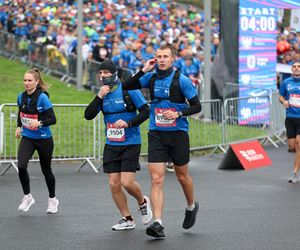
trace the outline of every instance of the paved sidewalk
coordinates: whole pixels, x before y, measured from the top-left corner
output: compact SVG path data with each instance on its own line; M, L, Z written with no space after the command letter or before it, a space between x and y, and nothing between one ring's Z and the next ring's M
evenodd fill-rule
M0 249L22 249L26 250L63 249L125 249L130 250L167 249L186 250L209 249L214 250L219 249L238 250L247 249L260 250L264 249L273 250L292 250L300 249L299 233L300 229L300 184L291 184L287 181L292 171L293 160L294 154L287 152L286 146L282 146L278 149L269 146L266 150L274 163L270 166L247 171L237 170L218 170L218 166L224 155L217 155L212 158L204 157L193 157L190 166L190 172L194 180L196 197L200 204L196 225L187 231L182 228L182 223L184 215L185 201L179 184L176 180L174 173L166 172L165 193L165 210L163 219L166 236L165 240L154 240L145 234L145 226L141 224L137 205L132 197L128 200L136 223L136 228L130 231L122 232L111 231L111 226L119 221L120 216L111 198L106 176L102 172L96 175L90 168L86 167L79 173L74 173L79 164L53 164L57 185L57 196L60 202L58 214L50 215L45 213L47 206L47 191L45 183L38 164L30 165L31 189L36 201L27 214L16 211L22 197L21 187L17 175L13 170L9 170L0 180ZM137 178L148 196L150 188L150 180L145 162Z

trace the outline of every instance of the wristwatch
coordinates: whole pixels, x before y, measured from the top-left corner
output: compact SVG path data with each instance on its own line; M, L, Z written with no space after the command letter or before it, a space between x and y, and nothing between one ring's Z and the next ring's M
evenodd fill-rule
M183 115L182 111L178 111L178 114L179 118L183 116Z

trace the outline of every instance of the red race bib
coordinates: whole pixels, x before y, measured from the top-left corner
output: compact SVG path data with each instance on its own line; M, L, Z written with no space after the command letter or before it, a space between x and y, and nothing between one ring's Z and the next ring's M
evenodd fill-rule
M176 125L176 119L172 119L172 120L164 118L163 113L164 112L168 110L175 111L177 110L174 108L155 108L155 122L156 126L161 127L175 127Z
M24 127L31 130L38 130L38 127L34 128L32 128L30 127L30 123L33 121L38 121L38 114L26 114L22 112L20 112L21 124L22 122L23 127Z

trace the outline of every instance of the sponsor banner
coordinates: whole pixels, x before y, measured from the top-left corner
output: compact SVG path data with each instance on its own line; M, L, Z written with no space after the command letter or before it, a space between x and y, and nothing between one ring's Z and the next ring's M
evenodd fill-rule
M253 142L248 142L236 144L232 144L231 147L233 151L239 160L244 169L247 170L264 166L270 165L273 163L272 162L263 148L259 142L260 141L251 141Z
M283 10L292 8L291 23L296 31L300 29L300 0L244 0L239 2L239 75L238 82L240 86L239 91L239 97L252 96L258 96L265 95L265 92L269 92L276 89L276 67L277 53L276 49L277 43L277 20L282 18ZM256 120L258 107L250 103L244 101L239 103L238 110L239 124L253 124L269 124L269 112L262 112L259 117L259 120ZM245 107L248 110L245 112Z
M240 1L239 12L239 82L239 97L251 96L256 97L268 95L273 89L276 89L276 58L277 28L277 22L278 12L277 8L252 1ZM269 112L261 112L259 115L259 119L257 119L257 111L260 104L248 103L251 99L239 102L238 109L239 124L269 124Z

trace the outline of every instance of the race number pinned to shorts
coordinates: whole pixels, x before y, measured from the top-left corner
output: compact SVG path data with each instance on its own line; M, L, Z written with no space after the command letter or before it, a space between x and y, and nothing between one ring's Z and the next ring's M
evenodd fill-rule
M175 127L176 125L176 119L171 119L173 120L167 119L163 116L163 114L164 112L168 110L174 111L175 113L176 109L174 108L155 108L155 122L156 126L163 127Z
M116 128L114 124L110 123L107 123L107 139L110 141L119 141L117 142L125 141L125 129L123 128Z
M300 107L300 95L298 94L291 94L290 97L289 101L289 105L295 107Z
M20 112L21 124L22 122L23 127L24 127L30 130L38 130L38 127L32 128L31 129L30 124L34 121L38 121L38 114L26 114L22 112Z

